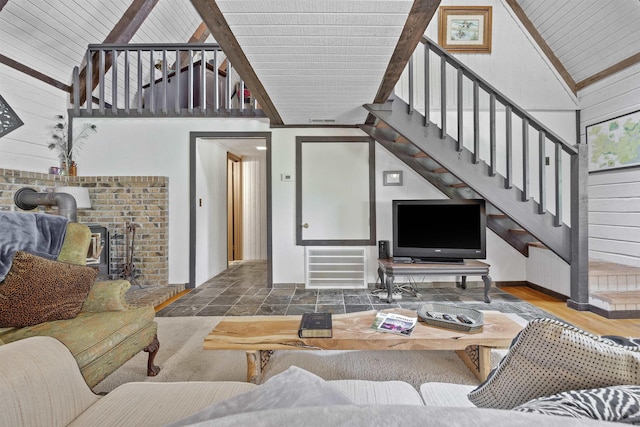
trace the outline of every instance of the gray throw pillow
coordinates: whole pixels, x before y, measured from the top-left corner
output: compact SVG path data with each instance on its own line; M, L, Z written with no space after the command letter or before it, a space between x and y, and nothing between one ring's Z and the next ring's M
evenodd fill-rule
M248 392L237 395L212 405L183 419L170 424L165 427L187 426L196 423L223 417L235 414L272 409L299 407L342 405L353 404L350 400L323 379L298 367L293 366L282 373L271 378L262 385Z
M593 389L617 385L640 384L640 348L621 346L554 319L533 319L517 336L507 354L486 381L468 395L469 400L478 407L501 409L510 409L534 399L571 390Z

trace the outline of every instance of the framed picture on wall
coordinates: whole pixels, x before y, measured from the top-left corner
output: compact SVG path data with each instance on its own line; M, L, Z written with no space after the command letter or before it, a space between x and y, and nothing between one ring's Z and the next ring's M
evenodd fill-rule
M492 15L492 6L441 6L439 9L439 21L438 42L440 46L450 52L465 53L491 53Z
M624 115L586 126L586 139L589 150L589 171L593 172L630 167L640 166L640 111L636 111Z

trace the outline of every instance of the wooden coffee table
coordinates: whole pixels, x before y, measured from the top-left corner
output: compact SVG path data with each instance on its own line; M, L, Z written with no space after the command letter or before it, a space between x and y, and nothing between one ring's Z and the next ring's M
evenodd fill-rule
M333 315L333 338L299 338L297 334L301 316L270 316L226 317L205 337L203 348L207 350L245 350L247 357L247 381L256 383L260 381L263 370L271 354L277 350L453 350L480 380L484 381L490 372L490 348L507 348L522 327L504 314L494 311L484 311L484 327L479 331L474 333L457 331L429 325L420 320L410 337L381 332L370 329L377 312L370 311ZM416 315L415 311L400 309L391 309L386 311L412 316Z

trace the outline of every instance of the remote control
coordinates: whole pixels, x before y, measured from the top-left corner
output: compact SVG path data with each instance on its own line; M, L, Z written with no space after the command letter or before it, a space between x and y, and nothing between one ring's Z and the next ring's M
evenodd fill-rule
M462 314L458 314L460 315L457 315L457 319L462 322L466 324L473 324L473 320L467 316Z

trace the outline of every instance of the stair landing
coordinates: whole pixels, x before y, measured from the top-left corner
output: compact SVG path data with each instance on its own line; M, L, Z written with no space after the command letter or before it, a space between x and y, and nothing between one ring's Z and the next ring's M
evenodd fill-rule
M589 303L596 312L608 318L640 318L640 268L624 265L600 261L589 261Z

